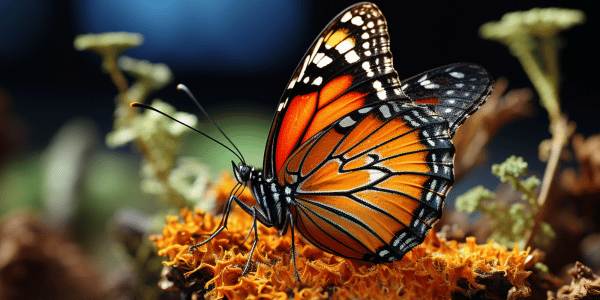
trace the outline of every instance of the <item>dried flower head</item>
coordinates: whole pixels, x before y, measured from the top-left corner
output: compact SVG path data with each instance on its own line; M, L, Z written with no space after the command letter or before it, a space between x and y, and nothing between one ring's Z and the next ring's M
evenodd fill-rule
M129 89L127 93L127 98L137 100L146 98L147 95L154 91L161 89L172 80L172 75L171 71L167 65L160 63L154 63L144 60L140 60L125 56L119 57L118 64L119 68L127 73L136 79L134 84Z
M555 35L562 31L584 22L585 18L584 13L578 10L559 8L535 8L528 11L520 11L507 13L502 17L500 21L487 23L482 26L480 32L484 38L495 40L505 43L512 43L515 38L519 38L525 35L530 35L540 37L547 37Z
M102 56L109 55L117 56L124 51L130 48L138 46L142 44L143 38L141 34L125 32L106 32L108 33L94 34L85 34L77 36L74 41L74 46L77 50L84 51L90 50L95 52Z
M259 226L260 237L251 272L245 276L241 275L252 241L245 238L251 225L251 217L239 209L234 209L230 216L227 229L216 238L194 251L190 251L190 246L206 238L218 225L219 219L205 212L183 209L179 216L168 216L162 234L153 237L159 255L166 257L165 264L167 268L161 286L184 293L186 297L241 299L253 298L272 299L344 299L348 298L377 299L446 299L453 295L499 293L501 297L506 297L510 288L528 294L526 279L531 273L524 268L529 252L517 249L509 250L498 244L491 242L479 246L472 237L464 243L440 239L434 234L430 234L423 243L405 256L402 260L387 264L374 265L345 259L325 252L307 243L299 236L296 242L298 253L298 268L302 282L297 284L290 263L290 253L291 241L289 235L280 236L276 229ZM493 277L504 285L502 292L486 287L486 278Z

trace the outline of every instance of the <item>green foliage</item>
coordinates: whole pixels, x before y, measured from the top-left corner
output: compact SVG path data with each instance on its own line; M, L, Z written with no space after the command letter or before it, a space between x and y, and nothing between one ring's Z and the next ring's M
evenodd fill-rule
M525 245L527 234L533 226L539 207L536 200L536 193L541 181L535 176L526 177L528 172L528 165L522 157L512 156L500 164L494 164L491 171L501 182L509 185L512 189L520 194L522 202L508 203L497 198L497 194L482 186L476 186L457 198L456 207L458 211L470 213L480 213L488 218L491 224L492 231L490 239L512 248L516 244L521 247ZM543 222L538 242L547 243L555 234L549 224Z

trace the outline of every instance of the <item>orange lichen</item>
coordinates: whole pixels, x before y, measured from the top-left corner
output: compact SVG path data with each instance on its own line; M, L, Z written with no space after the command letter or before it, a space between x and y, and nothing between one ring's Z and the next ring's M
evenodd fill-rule
M168 216L162 234L153 237L159 255L168 258L163 264L184 273L184 278L195 278L195 284L200 283L201 288L195 291L196 295L211 299L219 298L236 299L256 298L267 299L325 299L329 298L340 299L351 298L374 299L447 299L453 294L485 290L485 276L500 276L508 286L523 293L528 294L526 280L530 273L525 268L529 252L516 249L510 250L492 242L480 245L472 238L467 238L465 243L440 239L433 233L428 235L424 242L406 255L402 260L386 264L371 264L348 260L325 252L305 242L301 237L297 237L298 267L302 282L296 282L290 260L290 235L280 236L276 229L259 226L259 242L253 258L253 268L249 274L242 276L242 269L247 259L246 255L252 243L252 238L245 240L251 225L251 217L236 207L231 213L227 229L216 238L194 251L190 251L190 245L202 240L218 226L219 219L201 211L181 210L180 216Z

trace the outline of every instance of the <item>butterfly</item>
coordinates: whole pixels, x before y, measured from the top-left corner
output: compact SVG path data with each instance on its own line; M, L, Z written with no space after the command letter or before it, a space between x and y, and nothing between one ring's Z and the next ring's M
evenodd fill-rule
M192 250L217 236L225 227L234 201L253 218L254 239L243 273L248 271L258 239L257 224L278 228L282 235L291 230L291 257L297 279L295 236L296 231L312 244L330 253L351 259L380 263L401 259L411 249L422 242L428 231L441 216L445 198L454 181L453 168L454 148L451 139L459 126L482 105L491 92L492 80L483 68L474 64L460 63L439 67L402 81L394 68L386 20L376 4L363 2L350 6L333 19L316 38L296 68L278 104L266 145L263 170L247 165L240 151L230 142L238 153L224 145L240 158L241 163L232 162L234 175L238 183L225 206L222 220L216 231L207 239L193 246ZM250 188L256 203L246 203L235 196L240 187Z

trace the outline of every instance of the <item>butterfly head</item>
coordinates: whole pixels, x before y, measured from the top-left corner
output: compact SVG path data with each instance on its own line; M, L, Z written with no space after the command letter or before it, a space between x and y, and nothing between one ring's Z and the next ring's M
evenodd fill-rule
M233 172L237 181L241 184L247 184L250 180L251 179L252 167L248 166L243 161L236 165L236 163L232 161Z

